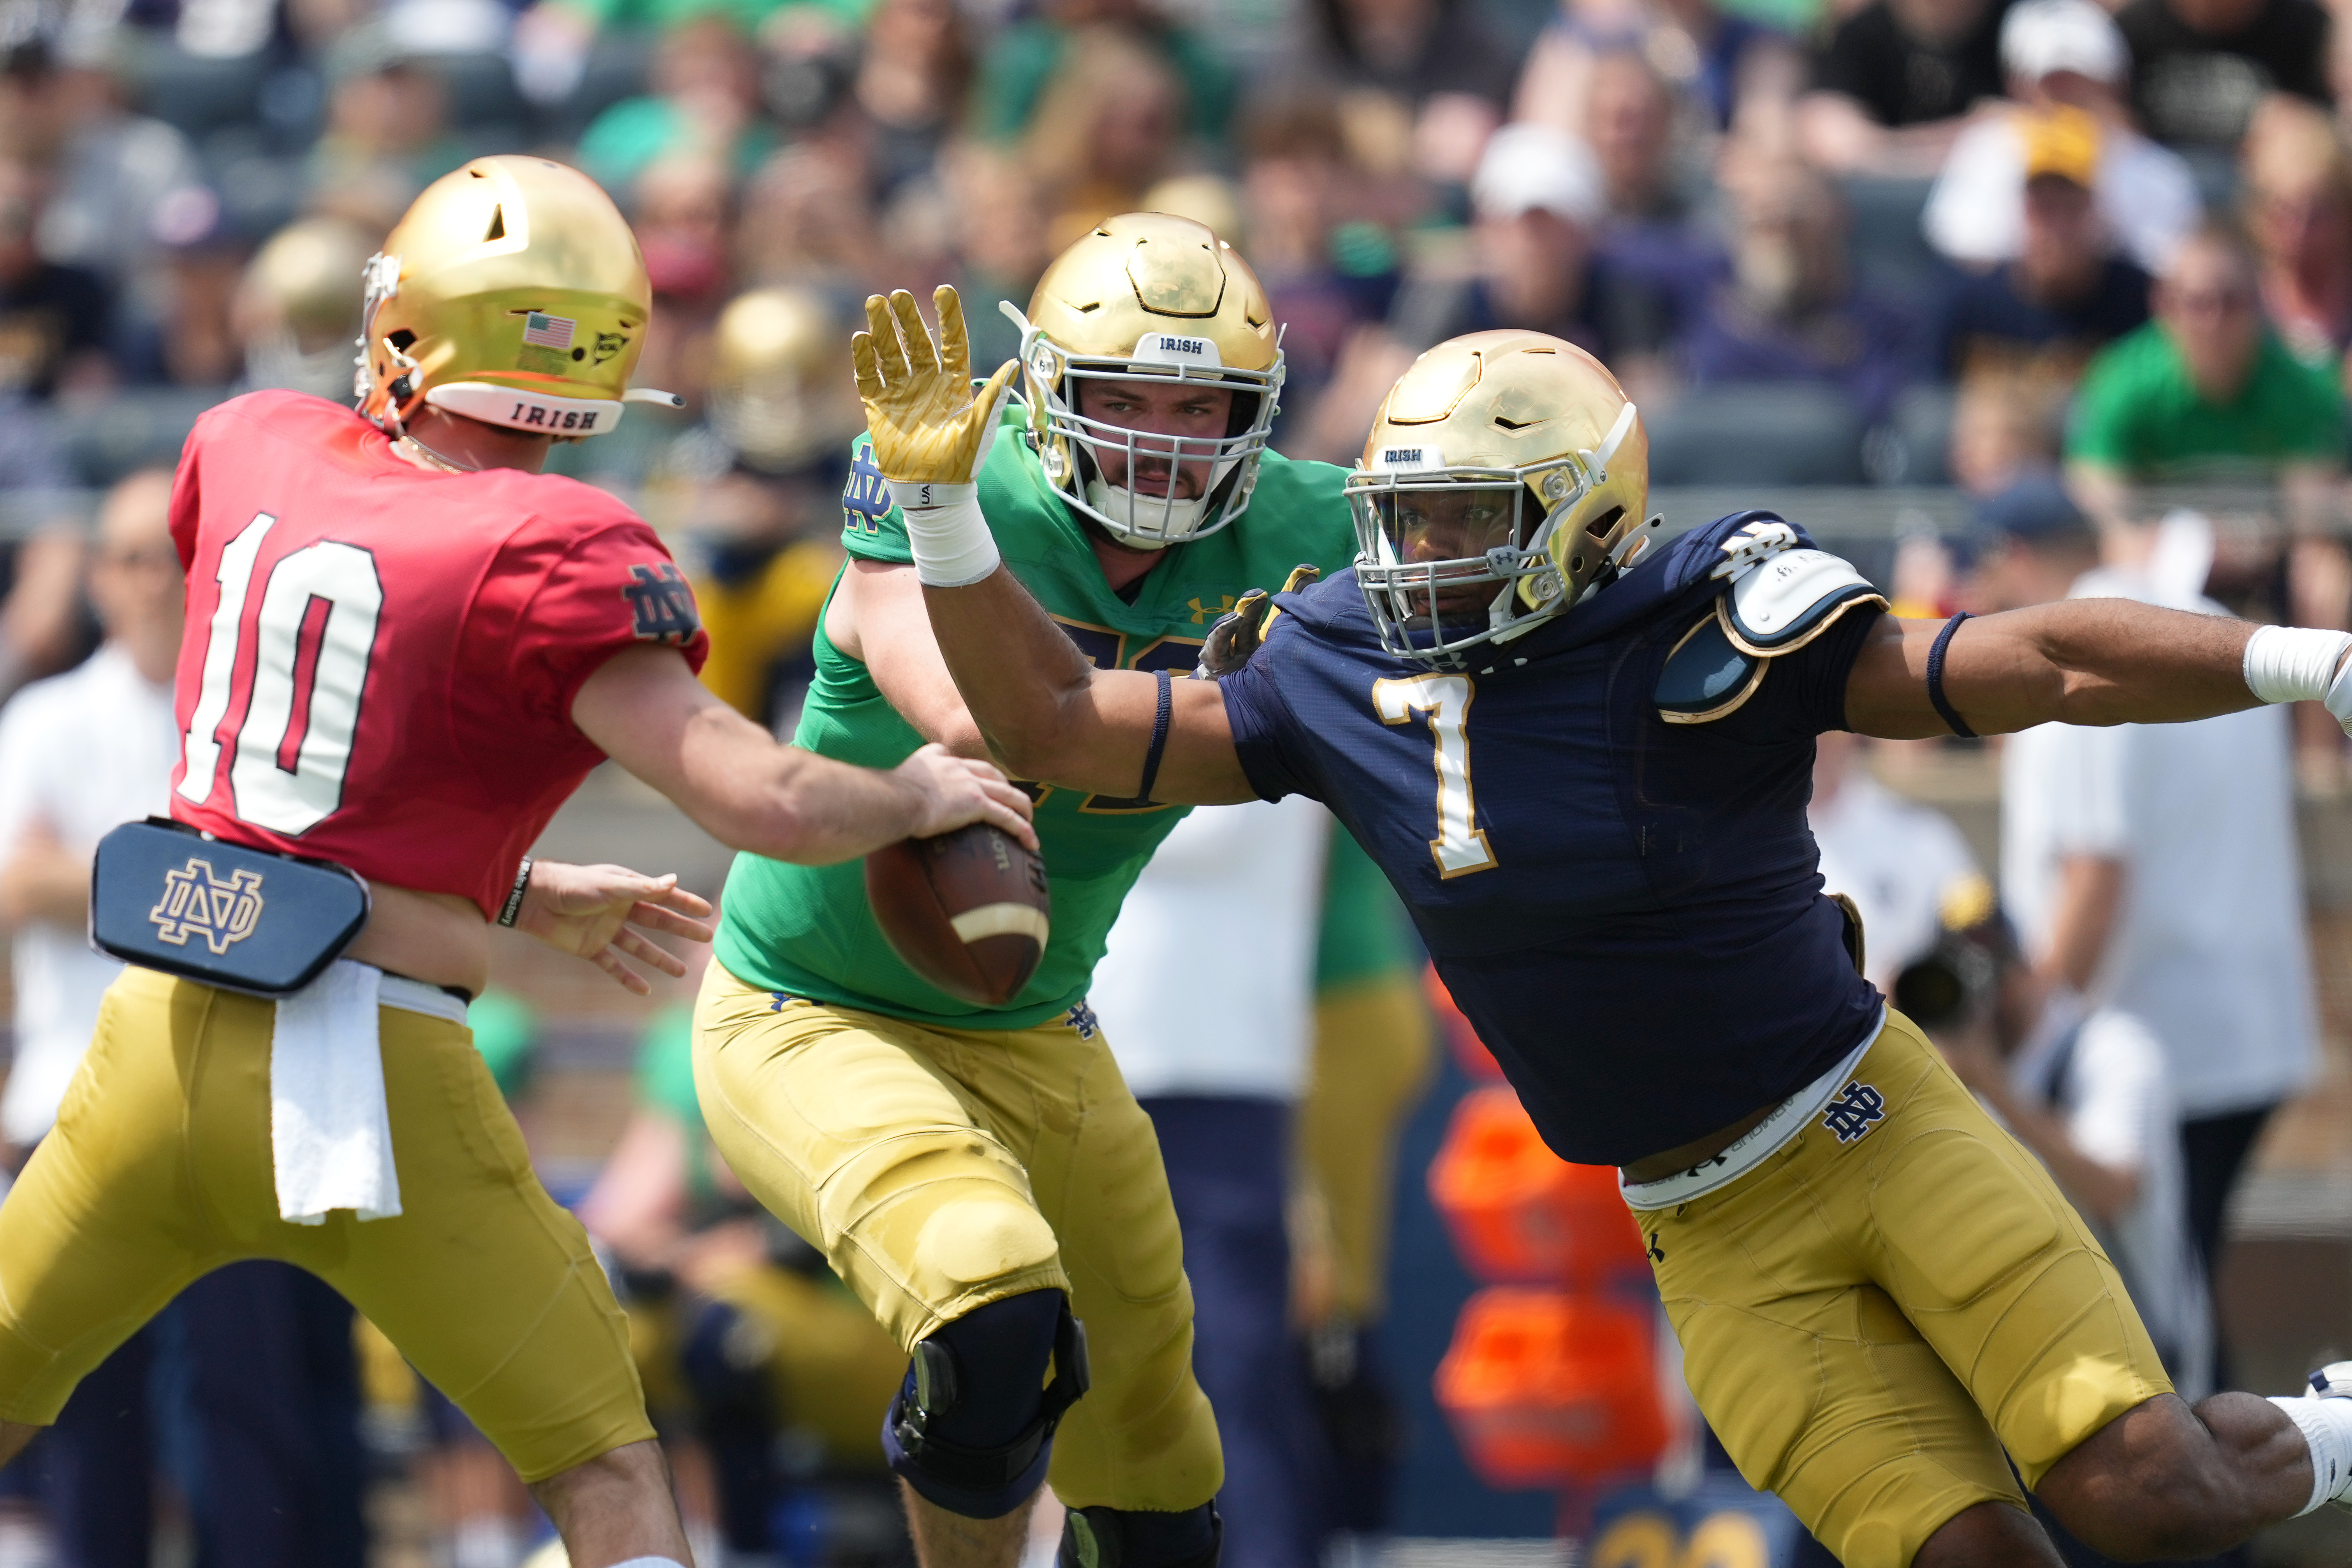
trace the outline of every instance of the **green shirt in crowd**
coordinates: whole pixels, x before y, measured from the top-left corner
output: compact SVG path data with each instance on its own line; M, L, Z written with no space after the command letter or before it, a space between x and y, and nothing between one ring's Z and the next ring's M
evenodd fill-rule
M715 956L736 976L759 988L944 1027L1009 1030L1040 1025L1081 1003L1120 905L1144 864L1186 809L1049 786L1039 795L1035 816L1052 899L1049 947L1029 985L1005 1007L981 1008L938 990L911 972L887 946L866 904L861 861L814 868L739 855L727 883ZM1265 454L1249 510L1231 527L1171 549L1125 596L1109 589L1080 520L1048 482L1025 438L1025 414L1011 407L979 479L981 503L1004 562L1097 667L1190 673L1211 626L1250 588L1278 589L1294 565L1310 562L1330 574L1351 564L1355 545L1340 468ZM923 742L882 696L864 664L835 648L819 627L814 645L817 666L794 743L855 765L895 767ZM901 517L861 436L845 493L844 545L853 558L897 563L912 561Z
M2252 374L2236 399L2220 406L2205 400L2194 387L2178 349L2159 323L2151 321L2109 345L2091 363L2076 397L2067 445L2067 458L2111 468L2134 481L2169 482L2266 475L2284 463L2340 461L2346 453L2345 405L2333 374L2297 361L2273 333L2263 332Z

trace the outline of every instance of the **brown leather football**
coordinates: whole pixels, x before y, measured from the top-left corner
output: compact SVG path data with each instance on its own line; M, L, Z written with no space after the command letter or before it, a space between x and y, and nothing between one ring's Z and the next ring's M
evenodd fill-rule
M968 1003L1002 1006L1019 994L1041 962L1049 934L1050 896L1043 859L1000 828L983 821L931 838L907 838L866 856L864 882L879 928L901 960L929 984Z

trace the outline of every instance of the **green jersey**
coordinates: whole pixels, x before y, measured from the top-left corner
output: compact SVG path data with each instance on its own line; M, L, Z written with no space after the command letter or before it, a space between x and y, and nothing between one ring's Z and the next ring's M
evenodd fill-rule
M1038 793L1035 822L1052 890L1051 937L1038 970L1021 994L1002 1008L977 1007L928 984L898 960L877 928L865 897L862 862L808 868L740 854L727 882L716 955L733 974L760 988L950 1028L1016 1029L1040 1024L1080 1005L1121 902L1147 860L1186 809L1049 786ZM1018 410L1009 410L979 479L979 500L1005 563L1097 667L1190 673L1211 626L1250 588L1278 589L1293 566L1307 562L1332 573L1351 563L1355 546L1339 468L1265 454L1249 510L1219 532L1171 548L1125 595L1109 589L1080 520L1045 479ZM864 664L832 646L820 626L814 642L816 671L794 740L799 746L854 764L887 769L902 762L923 739L883 698ZM902 520L861 436L845 492L844 545L852 557L897 563L912 562Z

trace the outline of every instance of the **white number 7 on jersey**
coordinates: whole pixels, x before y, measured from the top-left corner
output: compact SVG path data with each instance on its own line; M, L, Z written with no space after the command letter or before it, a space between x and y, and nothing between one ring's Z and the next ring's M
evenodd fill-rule
M1475 827L1466 720L1475 686L1467 676L1430 674L1404 679L1383 679L1373 683L1372 698L1376 712L1385 725L1407 723L1415 712L1423 712L1435 742L1437 837L1430 844L1442 878L1449 879L1494 868L1497 863L1484 832Z

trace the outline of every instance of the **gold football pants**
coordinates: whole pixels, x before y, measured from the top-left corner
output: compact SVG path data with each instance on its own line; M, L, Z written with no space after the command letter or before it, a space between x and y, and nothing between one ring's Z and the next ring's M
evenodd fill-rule
M1416 975L1410 971L1345 986L1318 995L1309 1089L1298 1111L1299 1141L1305 1174L1328 1212L1333 1310L1353 1322L1375 1322L1384 1315L1397 1142L1403 1122L1414 1109L1431 1076L1435 1056L1434 1026Z
M472 1419L528 1481L542 1479L624 1444L651 1437L620 1311L580 1226L540 1186L514 1121L463 1025L390 1007L380 1009L383 1065L403 1214L362 1224L347 1210L309 1227L279 1219L272 1153L269 1064L274 1004L131 967L107 992L90 1048L64 1098L56 1129L40 1143L0 1210L0 1418L36 1426L51 1423L76 1384L193 1279L232 1260L274 1258L324 1278Z
M1990 1119L1909 1021L1890 1011L1885 1027L1853 1075L1843 1114L1816 1113L1790 1142L1732 1184L1673 1208L1636 1213L1698 1404L1749 1484L1779 1494L1847 1568L1905 1568L1935 1531L1964 1509L1987 1500L2023 1506L2002 1451L2032 1486L2065 1454L2126 1411L2171 1387L2113 1265L2038 1162Z
M1179 1511L1207 1502L1223 1481L1222 1459L1213 1414L1191 1373L1192 1296L1181 1268L1181 1238L1154 1133L1090 1019L1083 1014L1023 1030L948 1031L751 988L713 962L704 983L696 1019L695 1073L709 1130L730 1167L766 1206L822 1252L904 1350L980 1305L1030 1290L1063 1289L1087 1330L1093 1387L1062 1419L1048 1477L1066 1505Z

